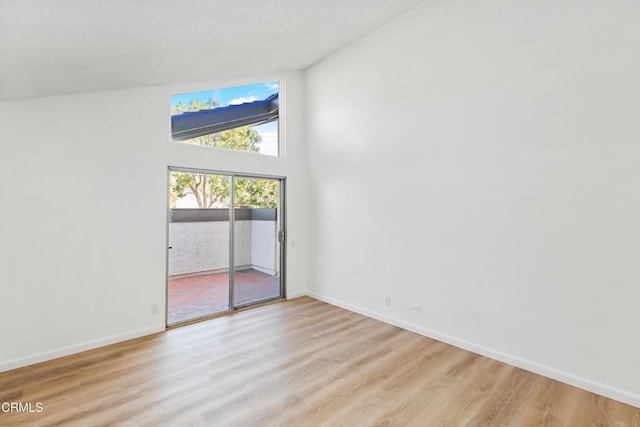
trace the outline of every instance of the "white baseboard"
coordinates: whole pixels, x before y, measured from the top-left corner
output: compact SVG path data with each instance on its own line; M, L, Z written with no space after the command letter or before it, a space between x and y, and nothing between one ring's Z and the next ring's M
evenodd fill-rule
M165 326L153 327L140 329L122 334L116 335L56 349L3 362L0 362L0 372L2 372L34 364L77 353L136 338L164 331Z
M273 276L275 276L277 275L277 271L276 270L265 267L263 267L255 265L251 265L250 268L257 271Z
M347 303L309 291L301 293L316 299L384 322L401 328L463 349L544 376L609 398L640 408L640 395L603 384L518 357L445 334L400 320L351 304Z
M306 296L309 294L305 291L297 291L288 293L286 299L289 300L305 296Z
M304 296L309 296L316 299L384 322L457 347L503 362L570 385L640 408L640 395L632 393L543 365L448 335L400 320L348 303L344 302L309 291L296 291L287 295L288 300ZM94 340L4 362L0 362L0 372L6 371L57 358L151 334L164 331L164 326L158 326L131 331L126 333Z

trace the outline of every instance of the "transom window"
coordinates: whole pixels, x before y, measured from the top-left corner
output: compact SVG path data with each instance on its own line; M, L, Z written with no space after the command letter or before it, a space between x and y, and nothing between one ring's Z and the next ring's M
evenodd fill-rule
M279 156L279 135L278 128L280 105L278 80L256 84L175 95L171 96L171 119L172 139L177 142L222 148L245 152L250 152L273 156Z

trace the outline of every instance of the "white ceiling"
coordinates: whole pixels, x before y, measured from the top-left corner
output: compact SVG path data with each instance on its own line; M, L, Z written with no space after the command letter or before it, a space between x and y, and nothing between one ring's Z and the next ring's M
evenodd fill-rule
M0 100L194 81L303 69L344 45L405 11L422 0L0 0Z

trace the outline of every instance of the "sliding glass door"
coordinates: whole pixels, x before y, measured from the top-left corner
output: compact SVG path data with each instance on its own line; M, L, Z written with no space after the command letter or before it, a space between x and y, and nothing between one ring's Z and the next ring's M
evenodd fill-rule
M233 298L235 306L243 306L270 299L277 298L282 295L280 271L280 241L282 237L280 217L280 180L271 179L244 177L236 177L234 188L234 255L233 283L234 287Z
M167 325L171 326L229 312L241 307L284 297L284 284L282 272L284 224L282 212L284 179L278 178L238 176L234 174L182 169L169 169L169 189L167 289Z

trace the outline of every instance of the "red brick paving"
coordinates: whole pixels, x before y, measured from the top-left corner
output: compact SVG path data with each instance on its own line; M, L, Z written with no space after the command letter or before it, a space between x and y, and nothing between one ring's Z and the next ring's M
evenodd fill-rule
M173 324L228 310L229 300L229 277L228 272L172 279L169 280L168 293L168 324ZM273 276L251 269L236 272L234 277L235 295L235 304L240 305L279 296L280 292L279 276Z

